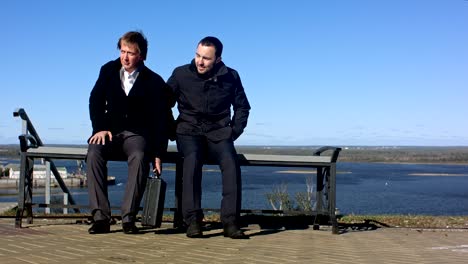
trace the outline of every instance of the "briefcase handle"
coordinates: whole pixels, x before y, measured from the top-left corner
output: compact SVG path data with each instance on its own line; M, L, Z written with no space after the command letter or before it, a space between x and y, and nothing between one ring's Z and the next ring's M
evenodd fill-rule
M151 178L159 179L161 178L161 174L158 174L151 170L148 177Z

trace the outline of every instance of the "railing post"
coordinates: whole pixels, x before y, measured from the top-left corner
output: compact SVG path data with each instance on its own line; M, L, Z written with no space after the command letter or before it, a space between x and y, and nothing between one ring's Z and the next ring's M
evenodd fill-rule
M22 134L23 134L27 135L28 133L28 128L27 130L28 126L28 121L23 119L22 120Z
M45 208L45 212L46 214L50 214L50 207L48 207L50 205L51 197L50 198L51 192L50 188L51 182L51 176L50 163L51 162L47 161L45 163L46 168L45 188L45 204L47 204L47 207Z
M69 202L68 204L68 197L69 197L68 193L64 193L63 196L63 202L64 206L68 206ZM68 209L69 208L65 207L63 209L63 214L68 214Z

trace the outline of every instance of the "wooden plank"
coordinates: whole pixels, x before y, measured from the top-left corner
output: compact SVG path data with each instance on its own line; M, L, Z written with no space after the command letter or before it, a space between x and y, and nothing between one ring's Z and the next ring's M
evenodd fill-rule
M31 148L27 150L26 155L29 157L39 158L62 159L72 159L81 160L85 159L87 152L87 148L83 148L61 147L51 147L41 146L37 148Z
M294 162L315 163L324 163L331 162L331 156L308 156L286 155L273 155L253 154L242 154L245 158L246 160L251 161L257 161L280 162Z
M37 148L29 148L27 152L29 153L49 155L64 154L75 155L79 155L86 156L87 152L87 148L77 147L76 148L72 147L57 147L41 146Z
M243 166L329 166L332 162L332 156L307 156L289 155L243 154L238 154L240 163ZM87 148L79 147L59 147L39 146L41 147L28 149L27 155L31 157L41 158L64 159L85 159L87 152ZM179 157L178 152L168 152L164 160L167 163L176 163ZM209 164L214 164L211 160L206 162Z

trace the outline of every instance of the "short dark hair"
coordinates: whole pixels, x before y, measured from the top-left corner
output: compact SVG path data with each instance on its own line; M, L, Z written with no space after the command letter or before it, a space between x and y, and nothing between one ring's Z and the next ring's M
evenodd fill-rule
M140 31L130 31L126 33L121 37L120 37L118 41L117 46L120 51L121 47L121 42L124 41L128 43L135 44L136 44L138 50L143 60L146 60L147 53L148 47L148 42L146 38L142 32Z
M203 46L214 46L215 48L215 56L217 57L221 57L223 49L223 45L219 39L215 37L211 36L206 36L208 37L204 37L198 44L199 46L200 44Z

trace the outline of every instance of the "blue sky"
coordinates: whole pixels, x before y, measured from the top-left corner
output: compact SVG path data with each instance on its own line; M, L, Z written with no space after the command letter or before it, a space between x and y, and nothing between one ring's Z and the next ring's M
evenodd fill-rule
M237 145L372 145L468 146L468 0L384 0L244 1L46 1L19 1L2 2L3 35L0 45L2 56L1 73L0 144L17 144L22 123L11 114L17 108L25 108L44 143L84 144L91 132L88 110L88 98L102 64L119 56L116 44L119 37L128 30L142 30L150 42L146 64L166 80L175 67L189 62L193 58L197 42L206 35L218 36L224 45L223 62L239 71L252 108L248 126Z

